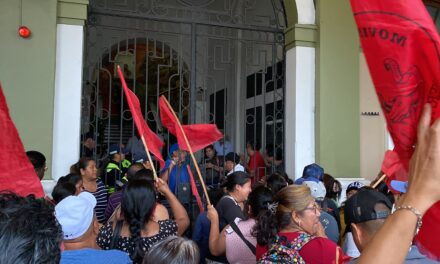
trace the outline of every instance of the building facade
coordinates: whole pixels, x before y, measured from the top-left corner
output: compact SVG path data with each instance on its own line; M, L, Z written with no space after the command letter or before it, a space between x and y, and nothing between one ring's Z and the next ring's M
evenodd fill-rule
M169 0L165 1L149 0L24 0L18 1L0 0L0 33L2 37L0 56L0 77L12 116L26 149L34 149L43 152L48 159L47 180L57 179L68 172L69 168L80 156L82 138L88 133L94 136L102 147L95 150L98 155L110 141L123 142L134 133L114 71L115 64L123 64L129 84L140 98L148 123L157 124L157 96L167 95L184 123L212 122L222 128L233 144L235 151L244 153L247 140L258 140L262 147L271 144L282 151L286 172L292 178L300 177L303 166L315 162L323 166L327 172L338 178L374 178L378 171L384 151L391 146L363 56L349 2L345 1L281 0L250 1L234 0ZM17 34L19 25L26 25L32 32L30 38L24 39ZM159 124L154 129L167 139ZM115 137L111 131L119 131ZM380 115L368 115L372 112Z

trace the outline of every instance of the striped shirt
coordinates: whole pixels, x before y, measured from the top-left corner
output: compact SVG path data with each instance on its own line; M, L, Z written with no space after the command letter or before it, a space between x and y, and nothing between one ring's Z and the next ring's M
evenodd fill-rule
M111 216L115 210L117 206L121 203L122 199L122 191L118 191L110 195L105 211L105 219L108 220Z
M95 212L99 223L104 224L105 224L105 212L107 205L107 190L103 182L99 179L97 179L97 188L96 192L91 193L96 197L97 203L95 207Z

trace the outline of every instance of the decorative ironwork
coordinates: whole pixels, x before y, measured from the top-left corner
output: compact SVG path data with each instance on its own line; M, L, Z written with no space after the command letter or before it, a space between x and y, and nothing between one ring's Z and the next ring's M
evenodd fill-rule
M131 116L124 98L115 70L115 65L122 65L129 86L139 97L144 114L149 126L171 144L175 139L162 129L159 118L157 100L160 95L166 95L183 123L214 123L222 129L233 145L235 150L244 154L246 150L246 142L250 140L257 141L265 150L265 145L282 157L284 138L284 36L283 31L286 25L282 1L229 0L91 0L86 30L86 57L85 61L82 110L82 133L84 137L91 136L97 141L92 153L98 160L105 156L107 147L113 143L127 144L127 139L135 134Z
M151 19L164 19L168 21L193 23L224 26L234 27L241 26L246 26L250 29L255 28L265 28L269 29L282 30L286 28L286 22L283 4L281 0L198 0L127 0L123 1L117 0L98 0L90 1L89 5L92 13L96 13L129 17L140 17Z

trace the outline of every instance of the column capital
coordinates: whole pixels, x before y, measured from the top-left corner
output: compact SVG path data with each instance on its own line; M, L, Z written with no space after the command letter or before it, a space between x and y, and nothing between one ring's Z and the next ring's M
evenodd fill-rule
M285 46L286 50L290 49L297 46L310 47L316 47L318 42L318 26L314 24L296 24L287 28L285 31Z
M89 0L58 0L57 9L57 24L81 25L82 26L87 18L87 7L89 3Z

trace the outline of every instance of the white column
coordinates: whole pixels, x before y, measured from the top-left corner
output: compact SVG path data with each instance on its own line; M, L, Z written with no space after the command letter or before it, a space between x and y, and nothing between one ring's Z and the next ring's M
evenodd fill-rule
M313 0L295 0L296 5L297 9L298 20L297 23L300 24L315 24L315 1ZM290 20L289 23L293 23Z
M70 166L77 161L80 153L81 96L83 59L83 26L58 24L57 29L56 64L55 87L54 117L53 134L53 148L52 171L52 177L56 180L60 177L69 173Z
M304 166L315 162L315 47L295 47L287 51L286 56L286 77L285 110L285 157L284 157L286 173L292 178L296 179L301 177Z

